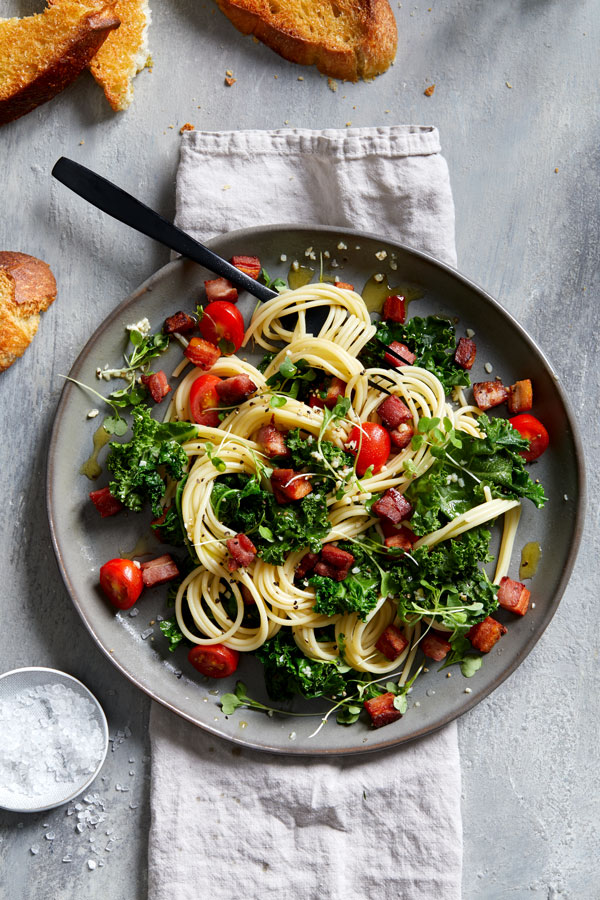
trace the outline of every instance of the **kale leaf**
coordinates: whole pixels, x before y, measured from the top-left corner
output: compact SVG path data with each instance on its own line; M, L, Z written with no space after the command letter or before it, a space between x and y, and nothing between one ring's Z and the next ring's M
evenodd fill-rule
M107 466L114 476L109 485L111 494L133 511L140 512L146 500L150 502L154 516L159 516L162 512L160 500L165 490L165 480L159 469L164 466L164 471L174 479L182 479L188 458L180 444L196 435L196 427L184 422L160 423L153 419L148 408L140 405L132 409L133 423L133 436L131 441L126 443L111 442Z
M497 608L497 587L490 582L484 570L478 566L492 560L489 553L490 531L480 527L464 533L458 538L443 542L431 548L424 547L411 551L411 558L397 567L396 574L399 584L398 615L404 621L413 621L425 617L432 617L436 621L452 629L453 636L462 635L474 624L482 620Z
M307 658L297 646L292 636L288 632L280 631L256 651L256 655L263 665L266 685L269 696L275 700L287 699L297 694L309 699L324 696L334 696L344 691L346 684L342 671L347 668L337 661L327 662L317 661Z
M184 638L184 636L180 629L175 617L159 621L159 626L160 630L164 636L169 642L169 649L172 653Z
M513 499L528 498L540 509L546 500L542 485L534 482L529 475L519 451L527 450L528 444L512 426L508 420L481 415L477 421L485 436L480 438L461 432L456 432L461 444L460 448L451 447L436 458L429 470L411 483L404 494L415 510L411 519L411 528L418 536L431 533L462 513L485 501L483 487L488 485L494 498Z
M299 501L285 505L278 504L273 494L262 489L258 479L245 474L223 476L215 481L211 495L211 503L216 516L226 525L236 531L251 535L260 556L264 561L276 565L282 565L289 552L307 546L316 553L321 549L323 539L330 530L325 491L316 490Z
M330 441L323 439L317 442L310 434L304 439L301 435L300 429L296 428L287 433L286 444L291 455L292 467L296 470L307 468L319 474L331 476L331 469L338 471L352 469L354 462L354 457Z
M387 347L394 341L406 344L416 355L415 365L422 367L436 375L448 393L454 385L469 387L470 383L469 373L456 365L454 359L456 345L455 330L450 320L435 316L411 318L405 325L381 320L377 324L377 332L359 355L365 367L382 367Z
M330 616L352 612L358 613L360 619L365 621L368 615L375 607L383 591L381 582L382 570L377 567L358 542L340 543L338 547L353 554L355 560L351 571L343 581L338 582L328 577L316 575L309 579L309 584L315 588L315 598L314 611L322 615Z

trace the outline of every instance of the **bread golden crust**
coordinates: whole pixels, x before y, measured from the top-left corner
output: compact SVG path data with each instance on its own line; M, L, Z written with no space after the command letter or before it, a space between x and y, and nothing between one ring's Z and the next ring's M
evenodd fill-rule
M0 251L0 372L6 369L25 352L36 332L40 321L40 313L46 310L56 298L56 282L49 266L44 262L32 256L15 251Z
M394 16L387 0L217 0L219 7L243 34L252 34L286 59L304 65L315 65L322 72L331 77L354 81L360 78L370 78L385 71L394 59L397 45L397 30Z
M148 64L149 54L147 34L151 19L151 13L148 0L116 0L113 11L121 23L118 29L110 33L90 63L89 68L93 76L104 91L105 95L113 110L122 111L129 106L133 98L133 78ZM64 0L48 0L48 6L55 6Z
M146 66L149 56L147 38L147 32L150 21L150 10L147 0L116 0L115 11L121 22L120 27L109 36L91 61L90 70L95 79L102 87L113 110L118 111L126 109L133 99L132 79Z
M0 20L0 125L13 121L54 97L71 83L89 63L111 31L119 26L119 20L113 10L115 0L61 0L57 4L34 16Z

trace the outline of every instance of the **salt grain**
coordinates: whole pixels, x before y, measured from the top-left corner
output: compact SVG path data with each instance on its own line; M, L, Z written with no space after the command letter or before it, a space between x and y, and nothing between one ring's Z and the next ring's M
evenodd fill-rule
M46 684L22 690L9 697L0 700L0 730L4 737L0 745L0 781L5 791L17 795L33 798L55 793L57 784L77 786L94 772L102 758L104 742L102 731L98 723L96 708L88 699L63 684Z

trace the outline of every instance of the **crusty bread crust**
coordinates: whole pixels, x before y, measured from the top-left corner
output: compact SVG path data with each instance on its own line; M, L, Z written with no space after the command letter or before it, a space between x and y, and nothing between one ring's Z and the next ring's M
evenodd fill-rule
M110 33L107 38L91 61L89 68L93 76L104 91L105 95L113 110L118 111L126 110L133 98L133 79L147 64L149 59L148 30L151 20L151 12L148 0L116 0L113 11L121 23L118 29ZM48 6L55 6L64 0L48 0Z
M25 352L37 330L41 312L45 311L56 298L56 282L49 266L44 262L34 257L15 251L0 251L0 372L6 369Z
M316 65L319 71L331 77L354 81L373 77L385 71L394 59L397 45L397 30L394 16L387 0L217 0L219 7L241 33L255 36L284 58L303 65Z
M120 21L113 11L115 0L90 0L86 3L73 0L63 0L39 14L21 19L15 18L0 21L0 125L13 121L54 97L71 83L88 64L110 32L119 26Z
M147 0L117 0L114 11L121 21L120 27L109 36L91 61L90 70L96 80L102 87L113 110L118 111L126 109L133 99L132 79L146 66L149 55L147 33L151 18L150 8Z

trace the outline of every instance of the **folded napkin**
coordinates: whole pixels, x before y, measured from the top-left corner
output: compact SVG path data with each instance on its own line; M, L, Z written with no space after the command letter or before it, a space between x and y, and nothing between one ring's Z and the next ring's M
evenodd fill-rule
M149 843L149 900L182 900L278 897L299 900L433 900L460 900L462 853L459 757L455 722L427 738L393 750L341 759L287 758L236 747L209 735L154 703L151 713L152 771L151 803L152 819ZM349 130L202 133L190 131L183 136L177 183L177 224L201 239L240 227L277 223L340 225L387 235L454 265L454 212L446 162L440 154L438 130L430 127L398 126Z

